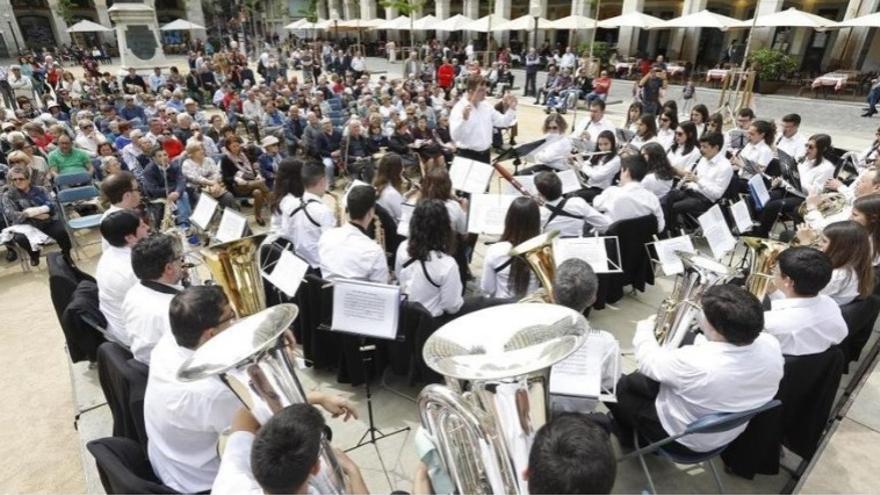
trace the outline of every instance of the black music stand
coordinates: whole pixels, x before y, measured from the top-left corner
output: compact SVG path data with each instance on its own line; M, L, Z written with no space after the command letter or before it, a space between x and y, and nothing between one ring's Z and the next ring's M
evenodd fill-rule
M507 160L514 159L514 175L518 174L518 167L522 164L521 159L535 151L546 143L546 138L542 138L535 141L527 143L514 147L509 148L497 156L493 162L493 165Z

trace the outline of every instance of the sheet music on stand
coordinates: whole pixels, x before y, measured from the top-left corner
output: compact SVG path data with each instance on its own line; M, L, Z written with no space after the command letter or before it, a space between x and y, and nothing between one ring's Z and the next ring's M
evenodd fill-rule
M374 283L347 279L339 279L333 281L333 306L330 330L359 335L365 337L396 340L401 302L401 291L400 286Z
M715 258L719 259L723 258L725 254L733 250L736 245L736 240L730 231L719 205L716 204L706 212L698 217L698 221L705 237Z
M761 211L770 200L770 196L763 178L761 175L753 175L748 181L748 187L757 211Z
M534 175L519 175L521 176L513 176L528 192L537 197L538 193L537 189L534 183ZM521 195L521 193L508 181L502 179L502 185L501 190L502 194Z
M752 217L745 199L742 199L731 206L730 211L739 234L743 234L751 230L754 224Z
M409 234L409 225L415 208L415 204L405 203L401 203L401 218L398 223L397 230L398 235L408 238Z
M491 165L466 158L457 155L453 160L452 164L449 170L449 175L454 189L474 194L484 193L487 189L493 173L494 169Z
M620 373L620 348L618 340L606 332L592 331L588 335L581 347L565 359L552 366L549 384L549 393L553 396L561 396L567 403L570 398L590 398L605 402L616 402L616 387ZM561 409L570 409L563 406ZM553 399L554 403L560 402Z
M729 131L729 142L728 146L730 149L739 150L745 147L747 137L746 132L740 129L733 129Z
M684 271L684 267L677 252L685 252L695 254L696 250L693 244L692 239L689 235L684 234L677 237L665 239L659 239L650 243L646 243L646 248L653 246L656 254L656 258L650 257L663 271L666 276L676 275ZM651 255L650 248L648 250L649 258Z
M486 234L496 236L503 234L505 218L508 210L512 202L520 196L516 195L495 194L473 194L469 202L468 221L468 232L475 234Z
M219 226L216 235L216 239L221 243L241 239L247 227L247 220L245 216L230 208L225 208L223 212Z
M190 222L203 231L207 231L210 224L220 203L208 194L203 192L200 196L198 201L190 217Z
M573 258L581 259L589 264L595 273L621 273L619 238L615 236L598 237L556 238L553 242L554 258L557 266L561 265L565 260ZM609 258L609 246L614 255L613 259Z
M807 195L802 186L800 178L800 172L798 168L797 161L782 150L778 150L779 160L782 178L785 182L789 193L805 198Z
M557 171L556 174L560 179L562 183L562 193L567 194L581 189L581 184L577 174L572 168L564 171Z
M263 277L289 297L294 297L306 274L310 264L289 250L283 249L271 273L267 273L263 272Z

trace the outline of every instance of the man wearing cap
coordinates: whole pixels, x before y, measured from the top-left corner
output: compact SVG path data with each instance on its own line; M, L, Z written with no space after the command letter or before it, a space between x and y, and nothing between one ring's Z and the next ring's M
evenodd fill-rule
M149 77L149 84L150 88L154 93L159 91L166 83L166 78L161 72L161 67L155 67L153 73Z
M143 108L135 103L135 95L126 95L124 105L119 113L121 117L127 120L135 126L140 126L147 122L147 117Z
M261 174L264 178L269 189L274 188L274 178L281 160L281 156L279 152L279 146L280 142L277 137L270 135L263 138L260 143L263 150L263 154L259 156L258 160Z
M138 92L136 88L140 87L142 92L147 92L148 88L147 85L142 76L138 75L134 67L130 67L128 70L128 74L124 77L122 82L125 94L135 94Z
M56 101L50 100L47 105L47 110L51 117L60 122L69 122L70 118L68 114L64 112L60 104Z
M192 120L197 123L201 126L207 125L208 122L204 112L200 111L198 107L198 103L192 98L187 98L184 102L184 110L185 114L189 115Z

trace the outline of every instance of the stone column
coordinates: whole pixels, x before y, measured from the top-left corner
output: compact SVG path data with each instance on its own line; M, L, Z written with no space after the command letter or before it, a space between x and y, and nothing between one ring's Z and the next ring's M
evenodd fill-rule
M360 18L365 20L374 19L377 17L377 0L360 0Z
M387 30L387 39L395 41L398 46L398 59L400 59L402 52L402 48L404 48L400 46L400 38L399 31L393 30ZM399 16L399 11L395 8L389 7L385 7L385 20L391 20Z
M750 50L752 50L763 47L769 47L772 41L775 28L756 28L752 36L752 44ZM758 0L756 16L760 16L781 11L783 6L783 0Z
M342 15L341 0L328 0L328 19L335 20L343 19Z
M355 12L354 6L352 0L342 0L342 19L346 20L350 20L354 18L354 10Z
M479 18L479 0L463 0L463 15L470 18L475 20ZM469 40L476 39L476 33L469 31L464 31L462 39L465 43Z
M328 2L331 0L318 0L316 12L318 19L329 19L328 6L329 8Z
M98 23L107 27L112 27L107 8L106 0L94 0L95 7L98 18ZM112 32L99 33L99 38L102 43L115 43L115 39Z
M450 12L451 8L450 4L450 0L437 0L435 4L435 11L434 16L441 20L446 19L450 17ZM445 41L448 36L448 32L438 31L437 30L436 35L438 41Z
M667 52L667 60L680 59L687 61L695 62L698 50L698 45L701 33L701 28L687 28L683 29L674 29L671 35ZM707 0L685 0L682 9L681 16L698 12L707 8Z
M617 47L617 51L620 56L630 56L634 55L638 45L638 37L640 30L637 28L619 28L619 34ZM644 10L644 0L624 0L622 10L622 14L626 14L638 11L640 12Z
M497 16L499 16L509 20L511 19L511 0L495 0L493 13ZM497 47L506 46L509 42L509 32L499 32L501 31L492 33Z
M13 9L9 0L0 0L0 8L4 13L8 13L8 18L4 15L0 20L0 34L2 34L8 53L11 57L15 57L17 54L16 50L23 50L26 46L24 38L20 30L17 20L13 14Z
M849 69L857 69L858 60L868 36L870 28L862 27L846 28L838 30L829 58L832 63L837 61L842 68ZM869 14L878 10L879 0L850 0L847 7L844 18L845 20Z
M534 16L542 17L546 18L547 14L548 0L529 0L529 15ZM530 47L534 46L539 49L545 38L545 30L536 30L532 29L528 34L527 39Z
M55 34L55 38L58 43L70 45L71 43L71 37L67 30L68 27L64 19L59 14L60 11L57 0L49 0L48 3L51 15L51 23ZM18 40L23 41L23 37ZM10 12L13 10L10 6ZM111 27L108 22L108 27Z
M199 0L186 0L185 4L187 21L207 27L204 11L202 7L202 2ZM191 36L195 39L206 40L207 34L207 30L195 30L191 32Z

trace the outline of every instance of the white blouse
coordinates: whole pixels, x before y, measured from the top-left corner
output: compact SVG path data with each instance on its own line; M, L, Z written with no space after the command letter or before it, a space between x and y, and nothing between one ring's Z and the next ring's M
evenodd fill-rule
M449 215L452 228L457 233L463 235L467 235L467 215L459 202L453 199L448 199L445 203Z
M672 188L673 183L673 179L665 180L661 180L657 178L655 174L652 172L646 175L641 182L642 186L656 195L660 199L664 198Z
M675 131L672 129L658 129L657 137L657 141L663 146L664 150L669 150L674 142L675 135Z
M437 251L431 251L428 261L424 262L424 270L419 261L415 261L404 267L410 259L408 252L408 241L403 241L398 248L395 263L395 272L403 292L408 295L410 301L421 303L435 318L445 313L457 313L463 304L461 279L456 261L450 256ZM425 272L429 273L427 278Z
M685 146L679 146L674 150L670 149L667 154L667 157L670 163L674 168L685 171L690 171L699 160L701 156L701 154L698 146L695 146L689 153L685 153Z
M763 169L767 167L767 166L774 157L774 154L772 150L764 141L761 141L756 145L750 142L746 144L744 148L740 151L739 156L746 159L750 160ZM749 178L753 175L748 171L742 168L739 173L741 178Z
M854 270L849 266L845 266L833 270L831 280L820 292L821 295L825 295L831 298L840 306L844 305L856 299L859 295L859 282L858 277Z
M559 136L554 140L547 143L537 150L532 156L536 163L543 164L558 171L563 171L568 169L568 161L571 156L572 142L568 136Z
M808 160L798 164L798 170L800 177L801 189L808 195L821 193L824 189L824 185L827 180L833 177L835 167L828 159L823 159L819 165L811 166L812 161Z
M592 165L585 163L580 170L588 177L588 187L596 187L601 189L605 189L611 185L615 176L620 170L621 165L619 156L615 156L610 159L597 165Z
M395 188L389 184L384 187L379 196L376 202L380 205L394 218L395 222L399 223L402 215L402 205L404 202L404 196Z
M498 271L498 267L506 263L510 260L509 252L512 247L511 242L503 241L490 245L487 249L484 259L483 271L481 281L481 289L486 296L497 298L512 298L517 295L510 291L509 284L511 268L510 264ZM530 278L527 293L533 292L538 287L536 279L530 273Z

